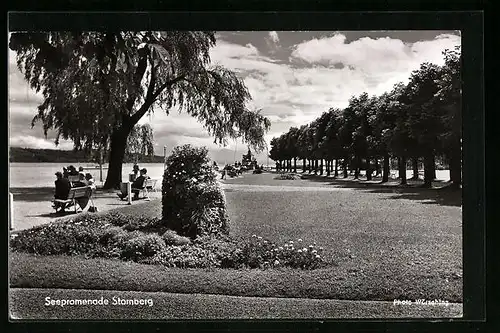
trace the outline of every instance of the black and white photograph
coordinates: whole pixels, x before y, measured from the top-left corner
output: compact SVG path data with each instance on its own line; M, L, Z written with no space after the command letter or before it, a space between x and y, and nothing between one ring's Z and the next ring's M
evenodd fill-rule
M9 246L9 320L188 320L347 319L464 318L462 194L462 32L458 30L202 31L149 30L13 31L8 32Z

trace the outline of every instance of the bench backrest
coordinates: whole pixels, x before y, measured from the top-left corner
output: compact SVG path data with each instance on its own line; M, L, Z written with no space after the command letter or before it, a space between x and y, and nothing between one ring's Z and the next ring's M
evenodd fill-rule
M68 181L73 182L78 182L80 180L80 176L79 175L76 175L72 176L68 176Z
M81 187L71 188L68 197L68 199L79 198L85 197L89 197L90 198L92 194L92 190L90 186L84 186L86 187Z

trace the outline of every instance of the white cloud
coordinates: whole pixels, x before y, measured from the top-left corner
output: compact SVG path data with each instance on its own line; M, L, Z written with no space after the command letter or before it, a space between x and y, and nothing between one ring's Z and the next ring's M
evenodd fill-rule
M73 143L69 141L62 140L58 146L55 145L54 141L38 137L32 136L28 136L15 136L10 138L10 146L13 146L25 148L51 149L61 149L68 150L73 148Z
M244 57L253 57L259 54L258 50L252 44L248 44L244 46L241 45L228 43L222 40L216 42L217 43L215 47L210 50L211 56L212 61L217 61L217 58L224 60L229 58L230 59L238 59ZM215 59L213 58L215 54Z
M411 71L419 67L422 62L432 62L442 66L443 62L442 51L447 48L451 49L456 45L460 45L460 37L455 35L441 35L433 40L405 43L400 40L387 37L374 39L365 37L346 43L346 37L341 34L336 34L330 37L309 40L295 46L291 55L291 61L332 66L339 64L350 67L364 76L366 83L372 87L390 80L395 81L407 79Z

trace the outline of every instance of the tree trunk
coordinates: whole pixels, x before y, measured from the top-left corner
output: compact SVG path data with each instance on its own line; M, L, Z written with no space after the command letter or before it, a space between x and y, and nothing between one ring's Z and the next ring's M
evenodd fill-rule
M400 156L402 157L398 157L399 167L399 173L400 183L401 185L405 185L407 184L406 169L406 157L404 156Z
M355 168L354 173L355 171L354 178L355 180L359 179L360 171L360 159L361 158L357 157L355 159Z
M323 159L320 159L320 164L319 169L320 167L319 172L320 170L320 175L323 175Z
M338 176L338 165L339 159L335 159L335 164L334 177L337 178Z
M332 161L330 160L326 160L326 166L327 176L329 177L331 173L331 165Z
M297 173L297 159L298 158L294 157L294 173Z
M433 180L435 180L437 178L436 175L436 169L435 165L436 165L435 155L433 153L432 155L432 164L431 175Z
M376 177L380 174L379 171L379 163L378 158L379 157L375 158L375 162L374 166L375 170L375 177Z
M372 174L371 163L369 158L367 158L366 161L366 176L368 181L371 181L372 179Z
M347 161L344 157L343 162L343 178L347 178L348 176Z
M386 153L384 156L383 165L382 178L382 182L388 182L389 175L390 171L390 162L389 155Z
M311 173L312 169L311 163L311 159L308 159L308 165L307 170L309 174Z
M432 153L428 153L424 158L424 187L432 187L432 182L434 178L433 175L434 170L435 172L435 164L434 166L435 161L434 157Z
M412 159L412 163L413 175L411 179L413 180L417 180L419 179L418 164L418 157L413 157Z
M122 181L122 168L128 134L130 133L130 129L124 126L112 134L111 139L110 149L109 156L109 163L107 176L103 189L119 189Z
M304 174L306 171L306 159L302 159L302 170Z
M460 140L454 140L457 142L454 142L450 156L449 166L450 168L450 179L452 183L452 186L457 187L461 186L462 178L461 172L462 174L461 165L461 149Z

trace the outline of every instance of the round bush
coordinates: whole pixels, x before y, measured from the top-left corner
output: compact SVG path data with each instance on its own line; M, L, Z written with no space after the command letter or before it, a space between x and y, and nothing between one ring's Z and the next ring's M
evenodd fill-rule
M175 231L171 230L167 230L162 236L162 238L167 246L172 245L178 246L190 244L191 240L187 237L182 236L178 235Z
M130 259L136 261L147 257L151 257L155 255L164 251L166 247L164 241L159 235L155 234L146 234L126 240L123 244L121 255L122 258L126 259Z
M171 155L167 159L163 180L162 195L162 216L165 226L183 236L189 237L193 239L200 235L213 234L227 234L229 231L228 218L226 210L226 202L224 193L218 182L216 173L208 156L208 150L203 147L194 147L190 145L185 145L180 147L176 147Z

